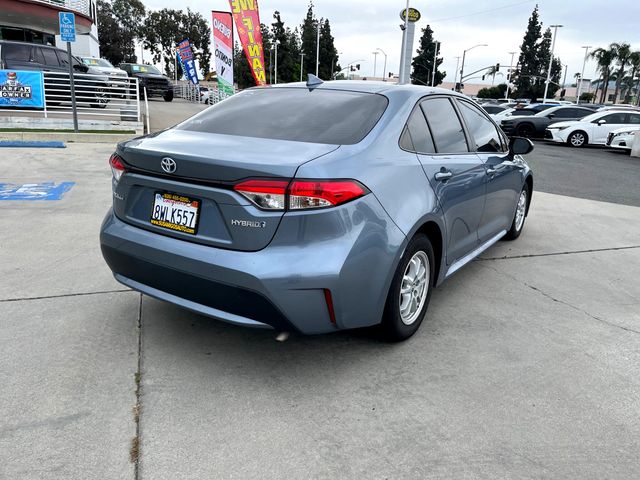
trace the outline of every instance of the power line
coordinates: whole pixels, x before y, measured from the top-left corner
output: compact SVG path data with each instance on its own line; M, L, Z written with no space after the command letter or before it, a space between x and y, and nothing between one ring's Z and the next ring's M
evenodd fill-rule
M517 3L506 5L488 10L485 10L467 14L453 17L449 17L438 19L432 20L431 23L448 21L472 16L479 15L509 8L512 8L521 5L533 2L537 0L526 0Z

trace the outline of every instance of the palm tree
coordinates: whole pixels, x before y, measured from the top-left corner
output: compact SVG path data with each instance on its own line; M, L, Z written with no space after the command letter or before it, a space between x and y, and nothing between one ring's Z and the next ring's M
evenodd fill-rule
M624 70L629 62L629 58L631 54L631 46L627 43L612 43L610 46L614 53L615 59L619 67L617 74L617 78L615 88L613 103L617 102L620 87L624 77Z
M615 53L613 49L597 48L590 54L591 58L595 59L597 63L597 69L602 75L602 89L599 103L605 103L609 80L611 73L611 67L615 57Z
M634 89L638 82L636 79L636 74L640 72L640 51L635 51L629 54L629 63L631 67L631 72L629 76L625 78L627 88L626 93L623 97L625 103L631 103L631 98L634 94Z

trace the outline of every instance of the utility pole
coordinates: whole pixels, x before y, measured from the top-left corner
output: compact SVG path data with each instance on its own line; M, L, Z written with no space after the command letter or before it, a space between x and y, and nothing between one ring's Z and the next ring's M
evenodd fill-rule
M274 44L275 48L275 68L274 83L277 84L278 82L277 76L278 62L278 45L279 41L277 39Z
M303 71L304 59L305 53L300 53L301 60L300 67L300 80L302 83L303 79Z
M584 57L583 64L579 80L579 83L577 87L576 102L577 106L580 102L580 98L583 80L583 77L586 63L588 56L588 52L591 47L592 46L581 46L583 47L580 47L585 49L585 53Z
M509 72L508 71L509 78L507 80L507 87L505 97L507 100L509 96L510 84L513 78L513 62L514 56L516 52L507 52L511 54L511 59L510 63Z
M375 81L376 73L377 56L379 53L377 50L371 53L374 55L374 62L373 77Z
M434 41L434 56L432 72L432 76L431 87L435 86L435 74L437 69L436 66L437 60L438 46L440 42L436 41Z
M406 67L405 51L407 42L407 29L408 25L409 5L409 0L407 0L406 5L405 13L404 24L402 28L403 31L402 46L400 61L400 67L399 84L403 84L404 74Z
M465 60L466 52L471 50L477 47L484 46L489 46L486 44L479 44L471 47L463 51L462 62L462 64L460 70L460 81L461 85L463 81L463 75Z
M319 74L319 51L320 31L320 21L318 21L317 28L317 35L316 56L316 70L315 74L317 78Z
M382 79L383 82L386 82L386 78L387 74L386 70L387 62L387 55L381 48L377 48L377 51L381 52L384 56L385 59L384 60L383 72Z
M457 86L457 78L460 60L461 57L457 56L459 57L454 57L458 60L457 61L454 78L454 91L458 91Z
M547 78L546 78L543 102L546 102L547 98L548 89L550 81L552 65L553 63L553 56L558 27L559 28L564 26L558 24L554 25L549 26L554 28L554 31L550 59L548 69Z

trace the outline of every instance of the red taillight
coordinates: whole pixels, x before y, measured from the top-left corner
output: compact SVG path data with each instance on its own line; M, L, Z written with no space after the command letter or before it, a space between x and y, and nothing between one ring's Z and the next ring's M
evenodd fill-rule
M329 315L330 322L334 325L336 325L336 320L333 301L331 291L328 289L323 289L325 300L327 307Z
M113 176L117 183L119 181L122 175L126 170L126 168L121 158L115 153L113 153L110 158L109 161Z
M256 179L252 180L248 180L234 186L234 190L240 193L259 207L272 210L281 210L285 209L286 203L286 190L289 182L285 180L265 180Z
M254 179L241 182L233 188L261 208L275 210L289 209L294 210L322 208L337 206L362 196L369 192L364 187L354 180L295 180L290 183L285 180L272 180Z
M290 199L289 206L292 209L301 209L331 207L342 204L364 195L366 191L358 182L347 180L341 180L337 181L331 180L296 180L290 185L289 190Z

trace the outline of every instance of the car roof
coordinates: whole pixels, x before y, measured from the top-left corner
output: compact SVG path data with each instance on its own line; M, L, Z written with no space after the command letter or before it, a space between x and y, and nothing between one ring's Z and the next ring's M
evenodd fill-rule
M51 45L47 45L38 43L28 42L10 40L6 40L0 39L0 43L5 44L12 44L25 45L41 47L59 49L61 48Z
M326 81L313 88L324 90L337 90L368 93L381 94L387 95L390 94L404 93L416 98L429 95L444 94L472 101L469 97L454 91L442 88L408 84L401 85L388 82L356 80L334 80L332 81ZM293 83L280 84L254 88L308 88L305 82L291 82Z

